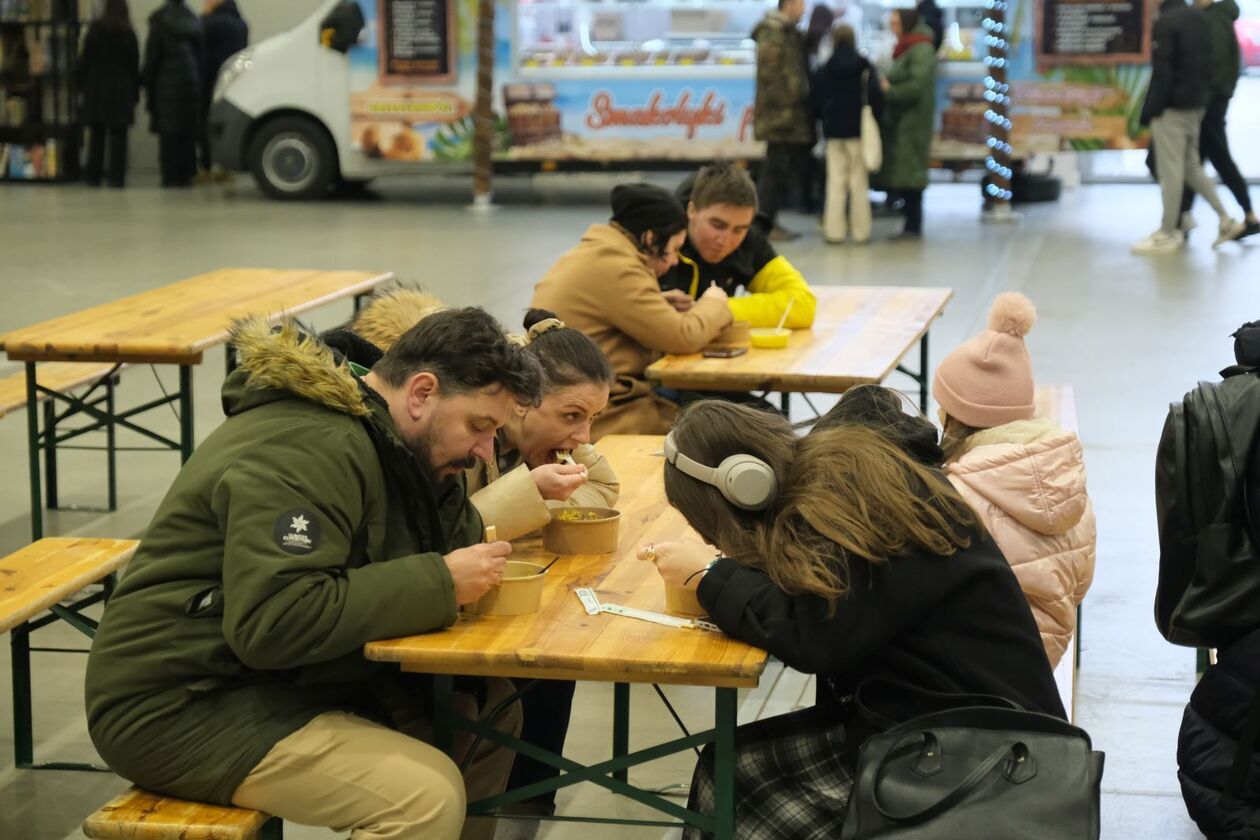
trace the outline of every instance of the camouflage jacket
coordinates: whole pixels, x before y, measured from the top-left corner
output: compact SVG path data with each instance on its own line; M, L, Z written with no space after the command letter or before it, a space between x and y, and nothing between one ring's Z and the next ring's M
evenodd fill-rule
M814 127L809 112L808 72L803 37L792 22L777 11L770 11L755 28L751 36L757 44L757 68L753 126L756 139L762 141L813 145L815 138Z

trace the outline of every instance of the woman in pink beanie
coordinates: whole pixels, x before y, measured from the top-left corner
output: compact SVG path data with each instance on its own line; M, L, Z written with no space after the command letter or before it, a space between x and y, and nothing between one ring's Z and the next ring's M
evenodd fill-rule
M1008 291L996 297L990 312L988 329L956 348L938 367L933 385L941 410L946 471L953 485L977 513L1012 566L1036 618L1051 666L1057 665L1076 629L1076 610L1092 581L1096 552L1096 523L1087 490L1080 438L1047 419L1035 418L1035 390L1031 363L1024 339L1036 320L1035 308L1026 296Z

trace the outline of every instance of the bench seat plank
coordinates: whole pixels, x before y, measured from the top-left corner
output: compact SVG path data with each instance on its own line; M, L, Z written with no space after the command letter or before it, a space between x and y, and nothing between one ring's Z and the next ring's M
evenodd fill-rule
M0 559L0 633L5 633L89 585L100 581L129 562L139 542L134 540L52 537L42 539Z
M93 384L108 374L115 366L109 363L89 362L50 362L37 366L37 383L54 391L65 392L75 388ZM0 377L0 418L25 407L27 403L26 376L24 369L10 375ZM47 397L40 395L41 401Z
M93 840L216 840L256 840L270 816L257 811L204 804L170 798L134 787L116 797L83 822L83 833Z

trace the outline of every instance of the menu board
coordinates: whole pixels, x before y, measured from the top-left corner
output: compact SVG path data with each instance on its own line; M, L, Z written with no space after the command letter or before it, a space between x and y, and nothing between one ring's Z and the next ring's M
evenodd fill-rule
M386 79L403 82L429 81L436 82L450 82L455 76L453 11L450 0L380 0L380 49L381 75Z
M1037 7L1036 57L1038 66L1144 63L1150 59L1151 36L1148 0L1039 0Z

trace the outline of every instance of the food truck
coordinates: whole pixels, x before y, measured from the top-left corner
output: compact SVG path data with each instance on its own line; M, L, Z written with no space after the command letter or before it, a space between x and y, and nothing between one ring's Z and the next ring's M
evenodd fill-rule
M658 164L761 156L751 126L755 45L748 36L773 0L603 2L596 0L507 0L496 5L493 104L496 115L494 154L497 169L564 169ZM234 56L224 67L215 88L210 127L216 160L229 169L252 172L265 193L278 198L317 197L337 181L360 182L426 167L467 169L471 157L477 66L477 0L326 0L305 21Z

